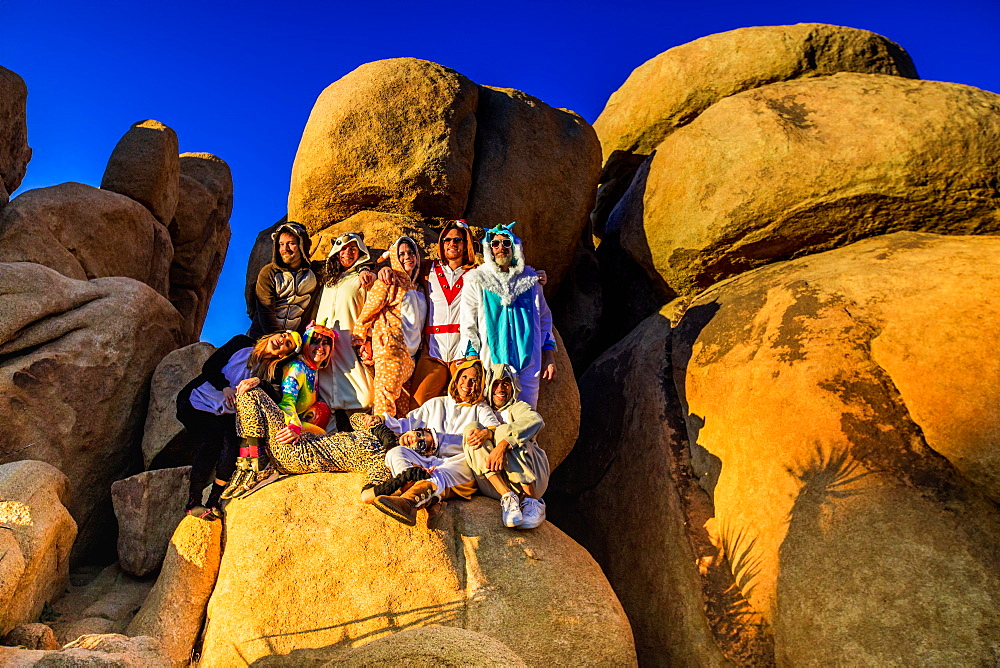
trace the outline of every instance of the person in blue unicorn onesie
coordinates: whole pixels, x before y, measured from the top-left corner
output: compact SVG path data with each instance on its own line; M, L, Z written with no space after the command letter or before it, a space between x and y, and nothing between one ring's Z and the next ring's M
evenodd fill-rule
M460 325L466 358L480 358L485 369L497 364L508 364L517 372L521 388L517 398L536 408L541 379L552 381L556 373L554 354L556 344L552 331L552 318L535 270L525 264L522 241L512 232L513 222L486 231L483 246L484 263L466 274L462 298Z

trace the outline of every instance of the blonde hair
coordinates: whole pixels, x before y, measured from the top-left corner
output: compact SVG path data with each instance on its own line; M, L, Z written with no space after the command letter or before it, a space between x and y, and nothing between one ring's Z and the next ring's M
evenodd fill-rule
M270 338L284 332L276 332L276 333L265 335L258 339L254 345L246 366L251 369L252 375L266 381L270 381L276 376L277 368L281 362L289 356L274 355L268 350L267 345Z

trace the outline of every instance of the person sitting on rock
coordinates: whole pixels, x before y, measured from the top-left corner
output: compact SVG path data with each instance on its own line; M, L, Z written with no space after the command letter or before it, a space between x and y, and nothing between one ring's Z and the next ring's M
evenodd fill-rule
M291 222L280 225L271 236L273 243L272 261L263 267L258 274L255 290L256 300L255 307L250 315L252 322L248 335L253 338L276 332L288 330L303 332L308 316L319 288L318 279L309 262L310 239L304 226Z
M494 364L488 375L488 394L493 408L504 423L493 431L487 430L480 424L471 424L465 428L463 446L469 465L475 473L480 492L501 501L502 522L511 528L532 529L544 523L546 515L544 502L541 498L547 487L550 470L547 454L537 445L536 436L544 426L543 418L525 402L517 399L518 379L516 372L508 364ZM471 439L479 431L485 440Z
M366 474L366 482L362 490L362 501L371 504L378 495L393 493L403 482L424 477L416 472L394 479L385 463L385 452L398 444L397 434L380 424L368 424L362 420L369 416L359 413L350 416L355 431L327 433L322 428L307 429L295 407L309 404L315 396L315 372L327 364L331 356L335 333L321 325L311 324L303 338L302 356L292 363L302 361L310 372L292 383L284 383L282 403L276 403L260 388L249 383L238 391L236 396L237 432L244 440L237 469L221 497L238 499L255 490L274 475L320 472L360 472ZM301 395L307 395L306 401L300 401Z
M525 264L522 242L510 231L515 223L487 230L484 245L484 263L465 275L465 287L462 292L461 329L467 358L479 357L487 368L497 363L509 364L518 374L521 386L518 398L536 408L540 379L553 380L556 372L554 353L556 345L552 330L552 319L535 271Z
M389 284L377 280L368 292L363 307L355 322L353 334L355 347L366 347L372 351L372 363L374 367L374 413L401 417L409 411L410 395L403 389L413 372L415 355L419 352L427 311L426 296L417 286L415 281L419 264L419 251L416 243L409 236L401 236L382 257L388 257L395 280Z
M496 427L501 423L488 404L483 401L484 380L482 366L478 359L461 363L449 387L449 395L432 398L400 420L387 415L366 417L365 424L384 424L397 433L410 432L400 438L400 447L390 450L385 460L393 475L401 475L413 466L429 472L429 478L414 485L400 496L380 495L375 500L375 507L402 523L414 526L418 508L431 506L453 495L469 498L477 491L474 474L467 462L463 448L462 428L471 423ZM485 440L485 435L478 433L471 436L471 442L477 446ZM436 512L428 518L431 526L440 513ZM439 511L444 505L438 505L434 511Z
M184 511L207 520L215 519L219 515L220 496L228 480L235 470L238 452L238 440L236 432L235 401L238 388L257 384L263 379L263 388L273 391L270 381L274 379L279 363L296 352L301 343L301 336L292 330L264 336L257 341L243 335L237 335L213 353L202 366L201 373L184 387L177 395L177 418L196 441L196 448L193 456L189 498ZM207 502L202 506L202 495L215 469L215 480Z

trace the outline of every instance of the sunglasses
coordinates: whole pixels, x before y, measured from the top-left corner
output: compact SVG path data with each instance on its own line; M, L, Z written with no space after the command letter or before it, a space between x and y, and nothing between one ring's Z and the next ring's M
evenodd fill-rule
M506 237L492 239L489 245L493 248L497 248L501 247L506 248L512 248L512 243L510 239Z
M461 245L465 241L463 237L447 237L443 239L443 243L447 245L448 244Z
M416 430L416 432L419 436L415 442L416 448L414 448L418 451L422 451L426 452L432 446L432 442L428 442L427 438L429 434L423 430Z

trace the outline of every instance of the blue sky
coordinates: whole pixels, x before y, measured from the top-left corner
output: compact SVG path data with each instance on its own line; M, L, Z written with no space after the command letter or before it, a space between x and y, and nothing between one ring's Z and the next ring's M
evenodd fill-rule
M170 3L0 0L4 36L0 43L0 64L19 73L27 81L29 141L35 153L20 191L74 180L98 186L111 149L134 121L152 117L172 126L179 134L181 151L211 151L226 160L233 170L236 192L229 254L202 338L217 344L248 327L242 295L246 258L256 233L284 215L291 165L310 107L324 87L364 62L409 55L441 63L482 84L521 89L555 106L573 109L592 122L633 68L662 51L705 35L745 26L819 22L875 30L902 45L912 55L921 77L1000 91L997 35L1000 31L1000 3L996 0L955 0L948 2L867 2L814 0L810 2L645 2L621 0L592 3L503 2L341 2L177 1Z

